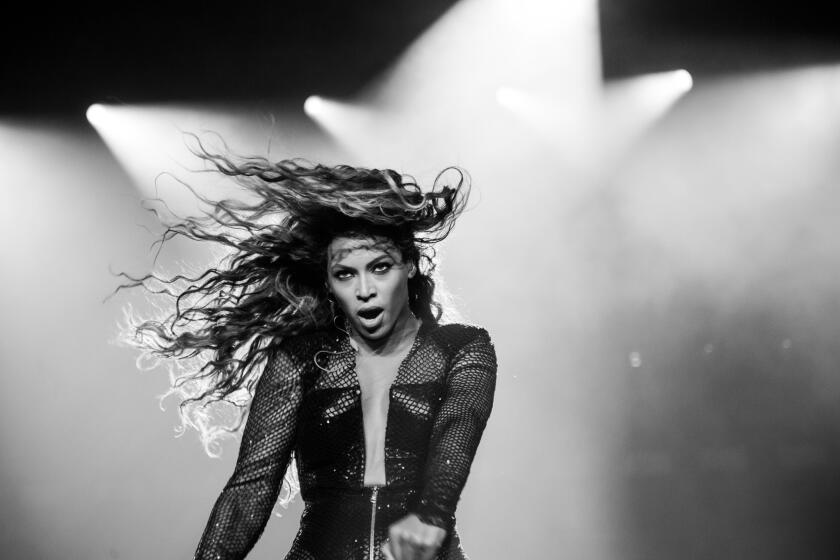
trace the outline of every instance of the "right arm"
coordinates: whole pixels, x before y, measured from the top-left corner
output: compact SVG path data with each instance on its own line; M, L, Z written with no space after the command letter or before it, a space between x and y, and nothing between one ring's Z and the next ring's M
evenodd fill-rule
M260 537L274 507L289 461L295 437L297 413L302 395L300 377L301 369L287 352L281 350L270 358L257 384L242 436L237 462L233 473L215 504L195 554L195 560L242 560Z

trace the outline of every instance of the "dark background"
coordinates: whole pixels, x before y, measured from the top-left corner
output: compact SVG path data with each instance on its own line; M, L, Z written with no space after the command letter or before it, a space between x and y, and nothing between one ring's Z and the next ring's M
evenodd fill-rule
M304 97L315 91L335 97L350 96L390 64L423 31L455 3L451 0L371 0L364 3L323 1L214 3L178 2L151 4L138 2L62 4L19 3L0 18L0 46L2 50L0 114L80 111L95 101L132 103L172 101L255 102ZM607 79L684 67L696 75L833 60L840 52L840 26L834 3L823 0L793 2L738 0L601 0L600 7L603 76Z

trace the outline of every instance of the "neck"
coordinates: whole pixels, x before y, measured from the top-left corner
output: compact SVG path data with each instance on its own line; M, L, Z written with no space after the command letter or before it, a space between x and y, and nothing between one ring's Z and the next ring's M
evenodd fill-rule
M391 333L382 339L370 340L358 334L352 327L349 334L351 342L359 353L371 355L389 355L398 353L405 350L406 346L411 345L420 326L420 320L413 315L407 306L397 320Z

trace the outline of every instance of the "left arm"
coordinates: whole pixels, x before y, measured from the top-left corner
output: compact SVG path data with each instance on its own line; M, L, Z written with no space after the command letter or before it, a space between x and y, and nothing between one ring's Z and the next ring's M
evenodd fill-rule
M434 421L424 479L419 501L411 514L390 527L390 554L398 560L405 558L431 558L454 525L454 512L471 467L482 434L492 409L497 370L496 355L488 333L481 328L454 356L441 403ZM412 549L407 555L402 552L406 549Z

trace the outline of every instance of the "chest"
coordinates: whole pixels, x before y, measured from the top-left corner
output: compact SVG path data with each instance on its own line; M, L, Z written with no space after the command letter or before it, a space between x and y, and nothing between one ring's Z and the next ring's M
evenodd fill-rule
M317 463L362 456L365 442L364 410L380 414L385 434L386 454L402 449L416 449L420 443L427 440L439 405L445 392L448 364L447 356L434 348L414 348L406 357L363 359L352 353L330 356L328 361L311 376L312 382L305 388L298 421L298 442L300 455L310 459L318 458Z
M372 356L357 356L355 366L356 374L363 406L374 406L378 409L383 405L387 404L390 389L396 378L404 356L390 356L386 357Z

